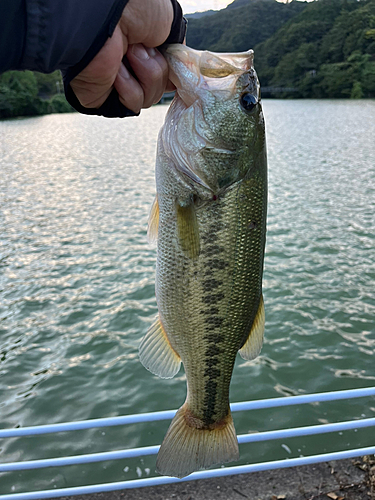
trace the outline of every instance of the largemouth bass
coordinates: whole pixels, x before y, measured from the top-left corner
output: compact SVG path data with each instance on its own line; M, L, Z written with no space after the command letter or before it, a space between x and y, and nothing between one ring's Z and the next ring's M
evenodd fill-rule
M238 443L229 405L229 387L237 351L245 360L254 359L259 353L262 345L265 319L262 292L262 280L266 225L267 185L265 132L258 81L253 65L253 52L222 54L194 50L182 45L170 45L164 53L170 68L170 77L177 88L176 96L170 107L159 135L156 168L157 196L150 214L149 237L157 240L156 294L159 315L140 345L140 359L147 369L163 378L171 378L178 372L182 361L187 377L187 399L173 419L158 454L157 469L159 473L180 478L200 469L239 459Z

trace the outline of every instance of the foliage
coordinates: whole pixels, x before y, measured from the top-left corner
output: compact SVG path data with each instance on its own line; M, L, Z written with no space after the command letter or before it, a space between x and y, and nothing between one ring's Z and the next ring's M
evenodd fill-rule
M50 109L50 113L64 113L71 112L74 110L73 109L70 105L65 98L66 97L62 94L56 94L50 99L49 103Z
M350 98L351 97L353 99L359 99L363 97L363 93L361 83L357 81L353 83L353 85Z
M330 97L353 98L375 97L375 0L316 0L312 2L296 1L281 3L274 0L235 0L225 9L198 17L190 17L186 43L194 48L206 50L230 52L244 51L254 47L256 68L263 88L272 88L288 88L278 97ZM63 87L60 73L44 74L28 71L20 72L10 71L0 76L0 118L68 112L73 110L61 93Z
M189 20L187 35L187 44L195 49L218 51L245 51L268 38L278 30L285 22L305 8L307 2L293 2L289 4L280 3L273 0L236 0L225 9L209 16Z
M34 73L37 81L38 87L38 93L40 96L51 97L57 93L61 92L63 88L63 84L61 75L60 71L56 71L49 74L45 74L36 72Z
M225 9L206 18L189 20L187 43L195 48L217 51L242 51L254 47L255 57L255 65L263 88L286 88L295 90L284 92L280 97L344 97L348 98L375 97L375 0L316 0L310 3L295 1L285 4L270 0L236 0Z
M0 76L0 118L10 118L20 116L33 116L51 113L69 112L73 110L67 102L62 94L57 93L62 87L62 82L60 73L56 72L47 75L29 71L8 71Z
M303 12L296 16L283 26L269 39L255 47L258 74L263 86L274 87L286 86L295 88L295 92L285 96L302 97L375 97L375 0L319 0L308 5Z

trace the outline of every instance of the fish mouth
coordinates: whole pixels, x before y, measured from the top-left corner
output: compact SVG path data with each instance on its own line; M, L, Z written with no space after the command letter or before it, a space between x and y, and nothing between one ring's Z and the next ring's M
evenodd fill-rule
M196 50L181 44L172 44L163 46L162 52L169 66L169 78L177 88L177 94L169 110L169 126L163 127L162 137L165 150L170 157L174 159L177 172L182 174L195 184L206 190L210 199L212 194L216 194L223 190L218 183L209 176L198 159L204 150L208 155L226 156L225 162L229 155L240 155L242 150L237 147L232 148L221 139L216 138L210 125L206 120L206 112L214 102L230 100L238 91L237 83L239 78L253 67L253 51L238 53L217 53Z
M163 47L163 54L167 61L169 68L169 77L172 82L177 88L177 92L187 107L191 106L205 92L214 92L218 91L234 93L238 77L245 71L249 70L253 65L253 50L240 53L217 53L206 51L200 51L181 44L171 44Z

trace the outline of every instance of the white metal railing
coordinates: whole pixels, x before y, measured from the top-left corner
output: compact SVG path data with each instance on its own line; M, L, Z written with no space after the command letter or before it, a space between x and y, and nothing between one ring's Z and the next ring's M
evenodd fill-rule
M369 447L310 456L248 465L228 467L197 472L183 479L179 479L168 477L156 477L103 484L5 495L0 495L0 500L33 500L91 493L104 492L172 483L221 476L253 472L316 463L331 460L356 457L368 454L375 454L375 436L374 445ZM7 438L36 435L112 426L171 419L175 415L176 410L158 412L64 423L12 429L0 429L0 438ZM159 446L149 446L131 449L75 456L0 464L0 472L6 472L89 463L158 454ZM375 387L367 388L260 400L247 402L235 403L231 405L231 412L261 409L355 398L375 396ZM370 427L375 427L375 417L348 421L247 434L238 436L239 444L302 436L313 435Z

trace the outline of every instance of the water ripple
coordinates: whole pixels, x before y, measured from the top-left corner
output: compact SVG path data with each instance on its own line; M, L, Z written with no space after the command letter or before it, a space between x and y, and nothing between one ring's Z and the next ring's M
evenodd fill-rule
M157 312L154 291L156 251L146 243L147 216L154 196L154 159L157 136L167 107L159 106L146 111L137 119L113 120L69 114L1 122L0 233L0 426L14 427L175 408L184 401L186 380L183 371L173 380L161 380L147 372L138 361L137 346ZM374 281L375 145L375 101L264 101L267 126L270 187L268 228L264 284L266 312L266 338L261 356L252 363L237 359L231 390L232 401L236 401L374 385L375 314ZM86 431L74 436L60 435L2 442L0 456L5 461L24 460L54 456L57 449L68 455L160 443L168 423L155 423L145 426ZM59 471L49 470L2 477L0 493L50 487L136 478L142 471L154 470L154 458L110 464L94 464L83 472L73 467ZM355 418L362 413L374 417L375 407L355 401L332 403L329 408L318 405L234 415L238 433L287 426ZM258 456L249 447L241 449L242 462L290 457L288 449L263 443ZM302 449L307 453L322 452L328 441L315 438L297 446L286 445L289 450ZM332 446L343 449L343 438L331 436ZM357 435L357 446L368 444L368 434Z

